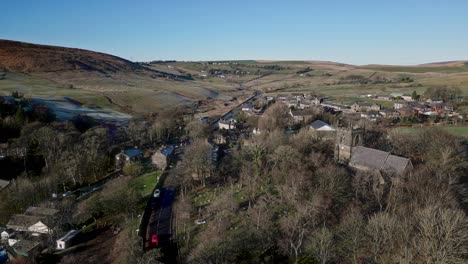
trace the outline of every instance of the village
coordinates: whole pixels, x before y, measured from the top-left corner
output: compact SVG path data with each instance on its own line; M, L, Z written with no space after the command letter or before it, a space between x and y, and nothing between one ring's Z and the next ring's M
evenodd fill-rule
M175 134L158 144L156 150L153 144L140 138L124 142L113 142L119 144L118 150L113 150L113 168L110 174L84 187L76 188L59 193L51 193L47 200L50 207L39 207L29 206L22 214L14 214L1 231L2 245L1 251L11 259L23 258L32 259L44 253L63 255L71 248L86 242L88 236L82 233L88 226L80 228L69 224L72 219L67 219L54 207L54 203L71 198L78 202L85 200L102 190L108 182L128 174L139 164L170 177L171 171L183 167L197 167L189 174L192 181L205 185L226 160L232 159L233 151L243 147L256 146L255 137L263 136L273 133L273 128L283 127L285 133L292 136L299 133L309 133L311 140L333 145L331 155L335 162L359 171L369 172L378 175L378 181L382 186L390 182L398 182L401 175L409 174L413 169L413 164L410 158L395 155L388 151L366 146L366 128L369 124L390 129L396 126L435 124L445 125L466 124L467 117L457 113L454 106L439 99L421 98L417 95L410 96L402 94L380 95L366 95L360 97L371 100L392 102L393 108L386 108L376 102L356 102L345 104L340 104L326 98L304 93L270 96L255 91L255 94L220 118L197 118L185 125L189 127L188 134L199 130L200 135L192 136ZM169 192L171 196L176 187L168 187L159 177L153 181L154 186L144 186L151 190L145 198L147 205L139 216L140 226L138 231L144 250L149 250L165 243L160 237L168 236L168 241L173 241L172 235L178 232L175 228L167 229L173 219L171 205L163 206L163 199ZM27 151L26 146L3 144L0 150L0 159L11 158L25 158ZM206 157L201 164L191 164L183 156L186 149L190 149L193 145L202 146L201 150L191 149L200 157ZM0 183L0 192L8 188L10 182L3 179ZM141 121L140 132L151 129L146 121ZM194 220L197 225L207 223L207 219L199 216ZM7 98L4 102L4 109L10 109L13 101ZM267 114L277 115L272 119L268 119ZM198 141L197 137L205 138L204 142ZM270 129L272 123L277 125ZM282 126L275 122L283 122ZM71 225L64 228L64 224Z

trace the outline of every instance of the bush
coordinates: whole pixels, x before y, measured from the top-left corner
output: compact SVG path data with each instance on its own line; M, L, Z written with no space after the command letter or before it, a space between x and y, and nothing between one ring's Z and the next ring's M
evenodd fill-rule
M143 167L140 163L135 162L132 162L128 163L124 166L123 171L126 175L135 176L137 176L143 173L144 168Z

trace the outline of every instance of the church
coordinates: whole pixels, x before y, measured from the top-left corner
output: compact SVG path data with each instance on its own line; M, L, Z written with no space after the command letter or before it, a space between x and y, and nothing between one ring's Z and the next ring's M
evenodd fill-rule
M336 132L335 153L334 151L335 158L338 162L346 164L358 170L376 172L380 174L384 173L387 175L402 175L413 169L413 166L410 159L405 158L394 155L389 152L379 150L365 147L363 147L364 130L361 128L349 126L350 127L338 127Z

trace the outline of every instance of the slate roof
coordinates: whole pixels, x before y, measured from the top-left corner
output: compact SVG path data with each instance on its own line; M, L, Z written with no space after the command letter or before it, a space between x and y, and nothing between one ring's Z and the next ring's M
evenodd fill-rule
M0 179L0 190L4 188L10 184L10 181Z
M291 110L290 113L293 116L309 116L312 114L308 111L294 110L296 111Z
M383 170L389 172L393 172L397 174L402 174L408 165L409 165L410 161L409 159L393 155L389 155L389 156L383 168Z
M7 224L7 227L15 229L16 227L20 227L25 230L29 227L39 222L44 220L44 217L37 216L33 216L21 214L16 214L11 217Z
M139 149L126 149L124 152L124 154L130 158L136 157L137 156L143 154L143 151Z
M357 167L361 167L366 168L372 170L376 170L388 172L393 172L399 174L403 173L409 164L411 163L409 159L392 155L388 152L383 151L375 149L359 146L354 148L353 147L350 163L349 161L350 166Z
M76 230L71 230L61 238L57 240L59 241L63 241L65 242L72 239L78 235L79 233L80 235L80 231Z
M39 207L28 207L24 214L26 215L37 216L53 216L59 212L59 210L49 208Z
M25 256L27 257L30 252L34 249L40 245L40 242L36 241L22 239L20 240L12 246L16 253L20 255Z
M167 146L161 149L160 151L163 155L167 157L170 156L175 149L175 146L170 145L168 146Z
M333 129L330 125L323 121L319 120L316 120L309 125L309 126L314 129L317 130L323 127L327 126Z

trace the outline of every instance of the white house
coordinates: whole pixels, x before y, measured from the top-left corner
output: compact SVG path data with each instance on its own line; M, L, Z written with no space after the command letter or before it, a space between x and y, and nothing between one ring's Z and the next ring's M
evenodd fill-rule
M412 102L414 101L411 95L404 95L400 97L405 101Z
M38 222L29 227L28 226L28 231L33 233L48 234L52 232L52 230L45 224L41 221L38 221Z
M17 214L12 216L7 224L7 228L10 228L17 231L21 231L28 232L44 234L50 234L53 230L44 222L48 222L47 221L46 217L42 216L34 216L21 214Z
M71 230L61 238L56 241L57 245L57 250L62 250L67 248L73 245L73 241L74 243L80 232L81 231L75 230Z
M218 123L218 128L220 129L224 129L228 130L231 129L235 129L235 121L231 120L219 120Z
M318 131L335 131L335 128L334 128L330 125L323 121L319 120L316 120L310 124L309 127L310 129Z
M6 241L8 240L10 235L9 234L7 231L2 231L0 235L1 235L1 241Z
M258 135L262 133L261 132L260 129L256 128L254 128L252 132L254 135Z

